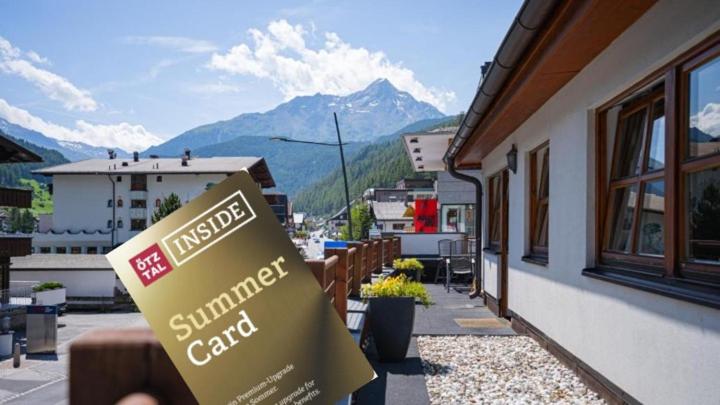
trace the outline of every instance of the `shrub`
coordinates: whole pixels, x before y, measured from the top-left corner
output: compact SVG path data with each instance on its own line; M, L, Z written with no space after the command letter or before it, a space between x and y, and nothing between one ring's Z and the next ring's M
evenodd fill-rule
M408 273L417 272L418 278L422 277L422 272L424 268L423 264L419 260L415 258L410 258L406 259L395 259L393 262L393 268L401 274L411 275Z
M372 284L365 284L362 288L362 296L364 299L378 297L413 297L418 300L426 307L432 303L431 298L426 288L422 283L409 280L406 275L402 274L397 277L382 277L376 282Z
M48 281L50 282L46 282L33 286L33 292L38 292L59 289L64 288L64 285L62 283L54 281Z

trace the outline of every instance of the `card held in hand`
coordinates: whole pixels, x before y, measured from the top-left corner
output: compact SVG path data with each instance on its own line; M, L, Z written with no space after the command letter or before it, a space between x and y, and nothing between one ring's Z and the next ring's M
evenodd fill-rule
M262 195L259 187L246 171L233 175L111 252L107 257L195 397L202 404L332 404L373 379L373 370Z

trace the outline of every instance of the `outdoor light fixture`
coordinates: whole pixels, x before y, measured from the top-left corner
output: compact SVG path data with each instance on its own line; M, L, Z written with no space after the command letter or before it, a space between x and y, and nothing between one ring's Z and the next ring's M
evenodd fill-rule
M517 168L517 150L515 144L513 144L510 151L506 154L508 168L512 171L513 174L516 174Z

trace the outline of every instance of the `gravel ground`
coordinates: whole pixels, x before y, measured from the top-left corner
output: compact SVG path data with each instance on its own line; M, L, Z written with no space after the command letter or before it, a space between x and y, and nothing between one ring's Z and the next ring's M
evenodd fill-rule
M562 364L530 338L523 336L505 337L469 336L425 337L417 338L429 394L432 404L532 404L542 403L583 404L604 404L603 400L593 391L583 384L573 372Z

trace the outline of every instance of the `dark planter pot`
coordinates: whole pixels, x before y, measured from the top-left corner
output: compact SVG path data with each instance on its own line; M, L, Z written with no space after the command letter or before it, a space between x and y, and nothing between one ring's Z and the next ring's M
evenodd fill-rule
M414 281L421 281L422 274L422 270L400 270L394 269L392 274L390 275L393 276L398 276L401 274L405 274L408 278L409 280Z
M378 353L381 362L399 362L405 359L411 338L414 321L415 309L415 297L379 297L369 299L370 321L370 327Z

